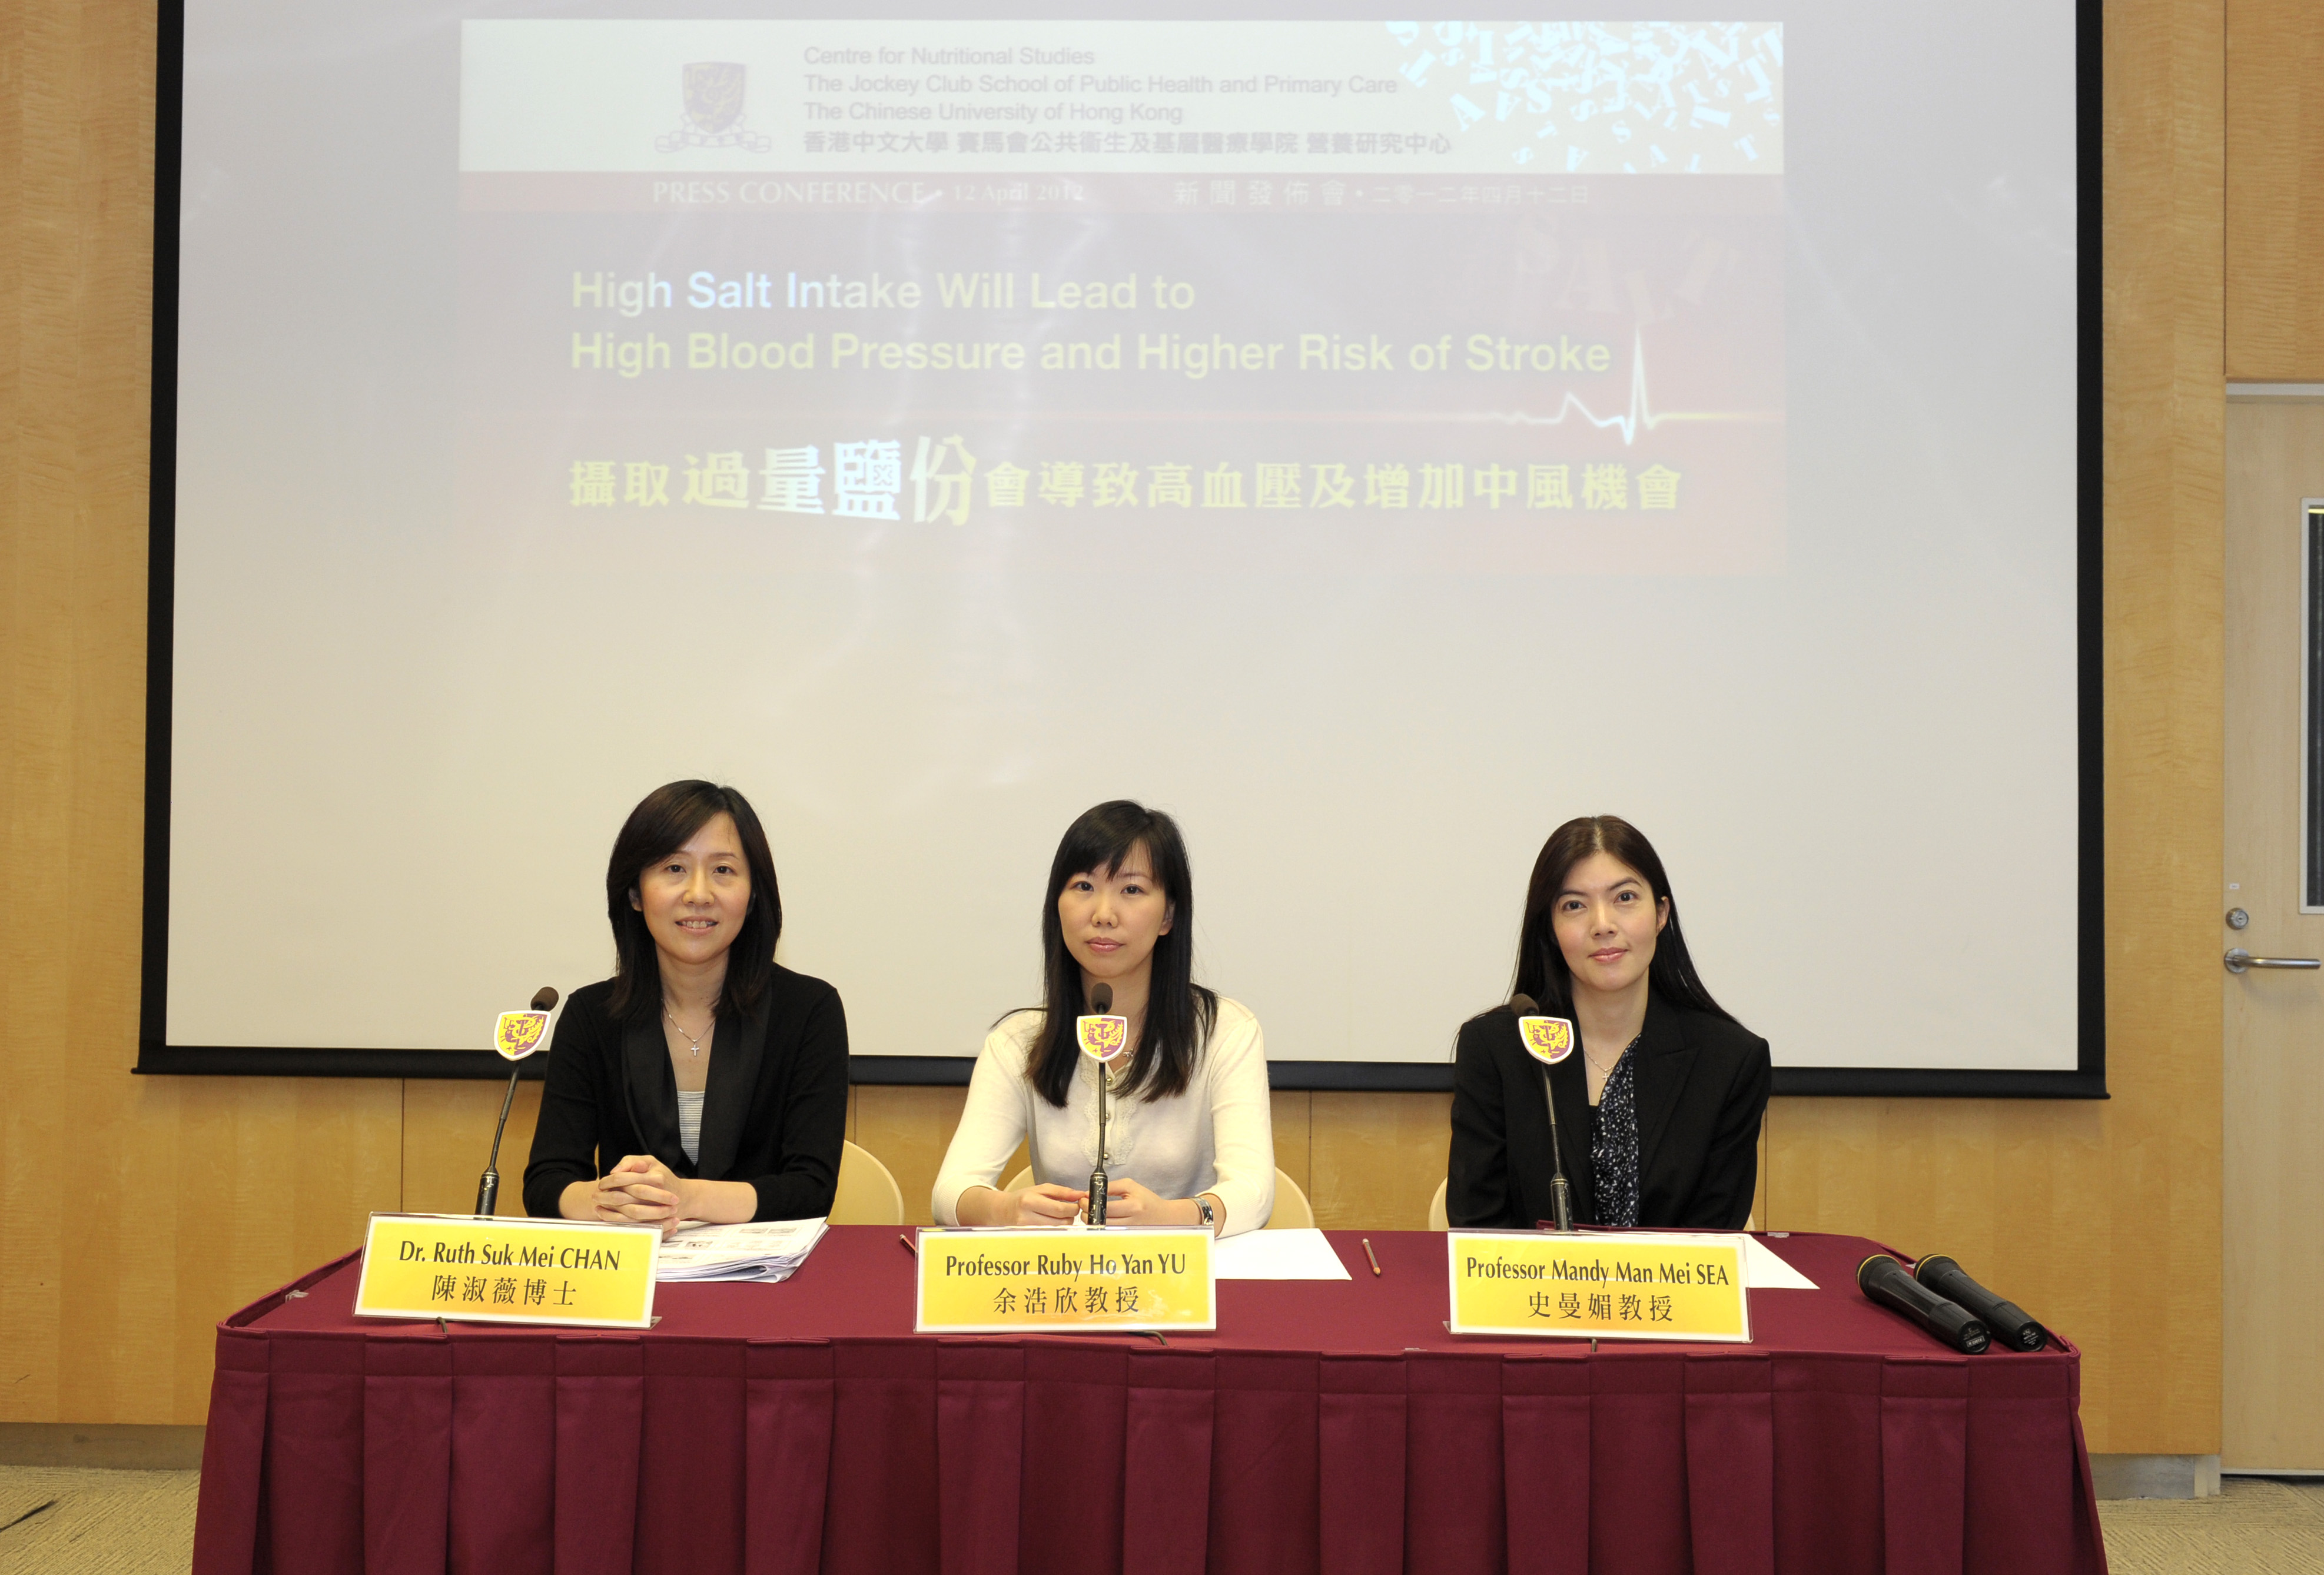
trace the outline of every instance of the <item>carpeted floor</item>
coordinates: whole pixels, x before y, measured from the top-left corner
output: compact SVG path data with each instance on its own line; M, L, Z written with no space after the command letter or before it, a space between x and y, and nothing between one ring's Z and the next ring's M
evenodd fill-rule
M150 1471L0 1467L0 1573L30 1575L181 1575L190 1565L198 1473L191 1470Z
M0 1468L0 1572L49 1575L136 1575L186 1571L190 1560L198 1477L196 1472ZM2230 1478L2220 1498L2197 1501L2123 1500L2101 1503L2111 1575L2324 1575L2324 1481L2297 1484Z
M2219 1497L2199 1500L2106 1500L2099 1506L2112 1575L2324 1575L2324 1481L2284 1482L2229 1477Z

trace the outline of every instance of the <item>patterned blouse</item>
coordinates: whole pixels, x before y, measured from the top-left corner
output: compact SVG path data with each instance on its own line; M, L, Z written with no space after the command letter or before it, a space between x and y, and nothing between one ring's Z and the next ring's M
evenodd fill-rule
M1612 1227L1636 1227L1639 1215L1640 1163L1633 1062L1629 1055L1643 1037L1643 1033L1629 1043L1602 1086L1599 1103L1592 1110L1591 1149L1596 1202L1596 1224Z

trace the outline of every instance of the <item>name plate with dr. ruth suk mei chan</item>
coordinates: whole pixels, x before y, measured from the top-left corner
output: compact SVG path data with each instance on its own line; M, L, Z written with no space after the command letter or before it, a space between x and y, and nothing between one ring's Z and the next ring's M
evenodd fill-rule
M1473 1334L1749 1342L1748 1303L1742 1236L1709 1233L1642 1232L1560 1234L1546 1231L1448 1231L1452 1333Z
M998 1333L1215 1329L1215 1286L1210 1231L1201 1228L1119 1228L918 1230L916 1332Z
M360 1316L628 1328L650 1327L659 1232L657 1228L503 1217L374 1213L367 1232L355 1311Z

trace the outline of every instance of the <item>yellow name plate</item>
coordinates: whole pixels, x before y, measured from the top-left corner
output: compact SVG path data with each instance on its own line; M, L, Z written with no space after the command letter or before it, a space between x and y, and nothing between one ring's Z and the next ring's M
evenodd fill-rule
M1742 1238L1708 1233L1555 1234L1542 1232L1448 1232L1451 1317L1448 1327L1452 1333L1748 1342L1750 1337Z
M1216 1329L1212 1233L1202 1228L919 1230L916 1331L1001 1333L1162 1329L1207 1331Z
M362 1316L636 1328L650 1326L659 1231L652 1226L599 1225L561 1220L376 1212L371 1216L354 1312Z

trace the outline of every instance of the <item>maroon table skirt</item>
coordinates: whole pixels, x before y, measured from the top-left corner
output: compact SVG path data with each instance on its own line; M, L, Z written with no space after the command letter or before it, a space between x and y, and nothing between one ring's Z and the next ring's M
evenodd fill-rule
M1523 1570L1681 1575L1732 1571L2103 1572L2104 1558L2080 1421L2076 1350L1960 1358L1858 1294L1851 1271L1875 1244L1840 1236L1769 1239L1821 1291L1753 1291L1750 1346L1461 1340L1447 1334L1444 1238L1435 1233L1373 1233L1384 1275L1373 1276L1355 1233L1331 1232L1350 1282L1225 1282L1214 1335L941 1339L911 1335L913 1262L890 1228L835 1228L788 1284L659 1286L654 1331L609 1332L355 1320L353 1255L251 1306L220 1326L195 1546L196 1575L855 1575L1239 1571L1278 1575Z

